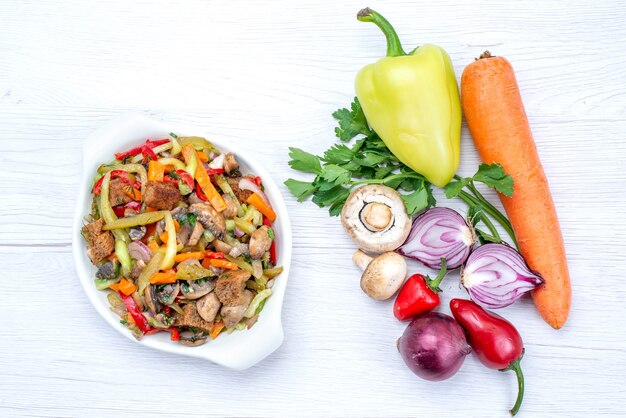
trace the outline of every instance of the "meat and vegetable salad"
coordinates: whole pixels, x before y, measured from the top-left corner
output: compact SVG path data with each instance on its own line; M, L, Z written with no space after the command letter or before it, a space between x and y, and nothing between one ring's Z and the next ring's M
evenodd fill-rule
M171 133L167 139L149 140L127 151L116 153L114 161L100 166L94 179L92 209L86 217L82 232L88 246L88 255L97 269L95 285L98 290L107 291L111 310L120 316L121 322L138 338L161 331L169 332L172 340L191 346L201 345L225 332L247 329L254 325L283 267L276 266L275 236L272 224L276 217L258 176L242 172L233 153L222 153L203 137L178 137Z

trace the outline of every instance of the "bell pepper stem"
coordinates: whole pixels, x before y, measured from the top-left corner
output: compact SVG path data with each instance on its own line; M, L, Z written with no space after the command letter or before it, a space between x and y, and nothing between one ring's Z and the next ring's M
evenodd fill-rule
M375 11L369 8L364 8L358 12L357 19L362 22L371 22L378 26L385 35L387 42L387 56L390 57L403 56L408 54L403 50L402 45L396 32L392 25L381 15Z
M511 370L515 372L517 378L518 384L518 393L516 401L513 407L510 411L511 416L515 416L518 412L522 404L524 393L524 376L521 367L521 361L523 354L523 352L521 356L510 364L510 366L505 370Z
M435 279L430 279L426 276L426 283L433 291L437 293L441 292L439 286L441 282L447 273L447 263L445 257L441 257L441 267L439 272Z

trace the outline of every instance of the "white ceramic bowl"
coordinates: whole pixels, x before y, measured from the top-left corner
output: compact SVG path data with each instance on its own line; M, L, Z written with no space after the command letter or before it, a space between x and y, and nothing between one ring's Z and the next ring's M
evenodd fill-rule
M74 221L73 236L73 253L79 278L88 297L99 313L109 324L123 335L139 344L167 352L206 359L229 368L241 370L251 367L272 353L282 344L284 337L281 320L282 305L290 268L292 245L291 229L286 207L278 188L261 163L249 157L247 151L238 149L236 143L226 143L202 130L179 127L153 120L140 113L130 113L117 118L88 137L84 143L83 173ZM135 146L147 139L165 138L171 131L182 136L187 135L205 136L221 150L234 152L244 174L254 173L262 178L266 193L277 215L277 220L274 225L277 249L277 265L283 265L283 273L276 279L272 295L268 300L256 323L250 330L236 331L230 335L226 334L199 347L189 347L170 341L168 333L159 333L144 337L138 342L120 322L118 316L110 311L105 292L96 290L94 283L96 269L87 256L86 245L80 233L84 215L90 213L91 201L91 181L99 165L111 161L115 153Z

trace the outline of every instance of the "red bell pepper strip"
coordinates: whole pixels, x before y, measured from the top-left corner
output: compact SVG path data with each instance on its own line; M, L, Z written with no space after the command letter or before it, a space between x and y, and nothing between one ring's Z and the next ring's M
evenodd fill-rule
M168 328L151 328L144 333L144 335L149 335L154 334L161 331L165 331L170 332L171 336L170 337L171 341L179 341L180 339L180 334L178 329L174 327L170 327Z
M144 144L141 148L141 154L143 155L144 161L148 161L153 160L151 161L156 161L158 158L150 146Z
M118 178L126 184L131 186L131 182L129 178L129 173L123 170L114 170L110 172L111 180ZM104 175L93 185L93 195L100 195L101 191L102 181L103 183ZM139 188L142 186L139 182Z
M270 248L270 261L274 266L276 263L277 259L275 237L274 235ZM266 216L263 216L263 224L271 228L272 227L271 222Z
M262 182L260 176L252 177L251 175L250 179L260 188L262 187Z
M136 201L132 201L122 205L118 205L113 207L113 210L118 217L124 217L126 209L134 210L135 211L139 211L141 207L141 202Z
M186 184L192 191L194 188L194 183L195 181L191 175L184 170L180 169L175 171L177 172L176 173L184 184Z
M140 330L145 334L150 328L146 318L144 316L140 311L134 300L131 296L126 296L123 292L118 292L129 313Z
M111 207L118 218L123 217L124 217L125 213L125 205L119 205Z
M220 252L205 251L205 257L203 258L214 259L224 259L225 257L224 253Z
M225 169L221 168L214 169L210 168L207 168L205 171L207 172L208 176L211 176L225 173Z
M520 363L524 353L524 347L522 339L519 333L512 324L500 316L488 312L472 301L453 298L450 302L451 313L468 335L468 341L476 355L482 364L489 368L504 371L511 370L515 372L518 380L518 395L514 406L510 411L511 415L515 415L519 410L524 396L524 378Z
M141 202L135 201L130 201L132 202L128 202L125 206L126 209L130 209L132 210L139 211L141 207Z
M446 274L447 268L445 258L441 258L442 266L436 278L431 280L427 275L415 274L408 278L402 287L395 301L393 311L396 318L401 321L409 320L434 309L440 304L440 298L438 294L440 292L439 285Z
M200 183L196 183L196 188L195 186L196 192L196 194L200 200L207 201L208 201L208 199L202 190L199 184Z
M163 178L163 182L172 183L178 186L178 180L176 180L169 176L164 176Z
M135 156L141 153L144 146L147 146L151 150L155 147L166 143L171 141L168 139L162 139L160 140L146 140L144 144L140 145L129 150L124 152L116 153L115 158L120 161L130 157Z

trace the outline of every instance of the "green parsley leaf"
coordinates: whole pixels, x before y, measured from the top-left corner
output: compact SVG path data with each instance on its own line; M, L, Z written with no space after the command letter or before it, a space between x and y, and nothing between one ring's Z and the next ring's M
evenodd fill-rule
M312 183L291 179L287 179L284 183L292 194L296 197L298 202L302 202L314 192L316 188Z
M336 144L325 152L323 160L328 163L335 164L343 164L348 163L353 160L354 156L354 152L350 148L343 144Z
M347 183L351 177L351 173L346 169L334 164L328 164L324 166L324 167L320 176L323 179L334 184L339 185Z
M348 141L350 140L359 134L369 135L371 132L364 114L357 98L355 97L351 105L351 110L344 108L336 111L331 115L339 122L339 126L335 130L336 136L343 141Z
M481 182L506 196L511 197L513 192L514 181L510 175L506 174L502 166L498 163L492 164L481 164L477 172L473 177L473 180Z
M425 187L423 187L409 194L406 194L401 196L405 204L409 217L429 207L428 193Z
M332 206L335 202L345 202L351 191L343 186L336 186L331 189L324 191L320 191L315 194L312 201L320 207L328 206Z
M321 166L319 157L302 150L294 147L289 148L290 152L289 155L291 159L288 164L294 169L300 171L317 174L321 174Z
M268 235L270 239L274 240L275 236L273 229L274 228L268 227Z
M444 188L445 196L449 199L456 197L460 194L462 190L471 180L471 178L461 178L460 180L449 182Z

